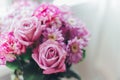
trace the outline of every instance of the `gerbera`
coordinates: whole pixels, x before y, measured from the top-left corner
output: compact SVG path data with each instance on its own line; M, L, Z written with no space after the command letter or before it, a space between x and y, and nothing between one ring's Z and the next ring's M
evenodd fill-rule
M50 39L60 42L61 42L65 39L62 37L62 35L61 31L53 27L52 28L48 28L44 31L43 36L44 34L44 41Z
M78 40L76 36L74 39L68 41L67 49L68 55L68 61L67 59L68 63L72 64L70 63L78 63L82 58L82 51L83 45L82 47L81 43L79 39Z

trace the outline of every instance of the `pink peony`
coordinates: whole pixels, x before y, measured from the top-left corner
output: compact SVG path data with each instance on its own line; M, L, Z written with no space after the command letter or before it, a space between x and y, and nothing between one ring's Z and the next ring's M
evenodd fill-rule
M48 40L42 44L36 49L35 49L33 54L32 55L33 58L37 63L40 67L41 68L45 71L42 72L45 74L50 74L54 73L63 72L66 70L65 63L66 56L66 52L59 44L59 43L53 40Z
M33 44L34 41L38 39L41 35L42 30L44 26L45 25L41 25L38 21L36 17L29 17L31 18L24 19L19 22L18 27L16 27L15 32L15 36L19 41L20 43L26 46L28 46L32 44Z

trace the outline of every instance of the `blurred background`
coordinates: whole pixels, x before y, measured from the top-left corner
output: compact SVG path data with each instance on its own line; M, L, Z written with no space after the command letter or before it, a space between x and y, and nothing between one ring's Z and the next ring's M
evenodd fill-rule
M120 80L120 0L41 0L41 2L45 2L45 1L53 3L57 5L65 5L63 4L70 6L74 14L78 17L84 22L91 33L91 38L89 42L89 47L88 45L87 50L86 59L82 62L79 63L81 64L74 65L72 68L81 76L82 80ZM4 66L0 66L0 80L10 80L11 71L6 67ZM11 0L1 0L0 3L0 15L1 17L4 16L11 2Z

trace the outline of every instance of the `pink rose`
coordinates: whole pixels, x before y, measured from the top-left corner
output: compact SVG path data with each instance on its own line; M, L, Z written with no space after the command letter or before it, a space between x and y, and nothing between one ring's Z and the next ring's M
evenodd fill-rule
M32 17L25 19L21 20L19 24L18 25L18 26L15 30L15 36L19 41L20 43L26 46L28 46L32 44L33 44L33 42L39 38L41 34L43 26L44 25L37 24L39 23L36 17Z
M40 68L42 68L44 70L43 73L44 74L50 74L54 73L63 72L66 70L65 62L66 56L66 52L59 44L59 43L53 40L48 40L42 44L37 48L35 49L33 54L32 55L33 59L36 61Z

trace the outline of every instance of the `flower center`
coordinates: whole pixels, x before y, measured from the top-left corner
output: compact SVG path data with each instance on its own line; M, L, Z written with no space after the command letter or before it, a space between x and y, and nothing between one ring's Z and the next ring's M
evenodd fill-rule
M69 24L73 25L77 24L76 23L75 19L70 18L68 22Z
M51 39L56 40L56 38L54 34L50 34L52 35L48 35L48 39Z
M29 27L31 25L29 24L23 24L24 27Z
M77 44L73 44L71 47L71 51L74 53L77 53L79 49L79 46Z

